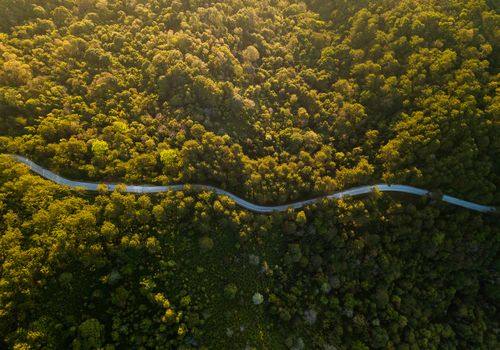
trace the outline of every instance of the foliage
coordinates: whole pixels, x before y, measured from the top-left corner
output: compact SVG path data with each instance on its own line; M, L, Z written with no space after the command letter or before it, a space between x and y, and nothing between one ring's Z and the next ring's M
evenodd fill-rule
M359 0L246 0L242 1L112 0L0 0L0 152L24 154L63 176L87 181L161 184L192 183L216 185L256 202L277 204L321 195L352 186L384 182L423 186L436 195L419 199L374 193L359 200L328 201L295 211L260 216L238 209L230 198L186 191L147 196L123 193L123 185L109 195L102 184L95 194L62 188L29 173L26 168L0 155L0 348L35 349L257 348L262 349L415 349L419 348L498 349L499 259L498 218L450 207L439 201L440 192L495 206L500 198L499 71L500 15L494 1L480 0Z

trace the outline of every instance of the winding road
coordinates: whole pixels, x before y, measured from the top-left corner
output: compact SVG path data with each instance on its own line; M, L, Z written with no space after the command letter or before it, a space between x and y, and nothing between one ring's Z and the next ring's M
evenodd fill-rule
M240 206L251 211L259 213L269 213L277 211L285 211L291 208L296 209L312 204L317 203L325 199L338 199L348 196L357 196L369 193L376 189L382 192L395 192L406 193L421 196L431 195L430 191L411 186L394 184L381 184L362 186L349 189L324 196L307 200L276 206L262 206L247 201L227 191L209 185L189 184L182 184L180 185L157 186L151 185L126 185L125 193L156 193L170 191L179 191L187 189L191 189L197 191L210 191L223 196L227 196ZM97 191L99 183L74 181L60 176L38 165L32 161L20 155L10 155L30 168L34 172L49 180L61 185L73 188L83 188L90 191ZM463 200L452 196L445 195L440 199L444 202L472 210L484 213L492 213L497 211L496 207L483 205ZM109 192L113 192L118 184L106 184Z

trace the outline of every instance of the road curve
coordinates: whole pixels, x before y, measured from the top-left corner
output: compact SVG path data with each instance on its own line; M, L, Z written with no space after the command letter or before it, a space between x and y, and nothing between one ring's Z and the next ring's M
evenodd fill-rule
M431 195L430 191L411 186L394 184L381 184L362 186L349 189L324 196L307 200L276 206L262 206L247 201L231 193L213 186L208 185L190 184L181 184L179 185L158 186L152 185L126 185L125 193L156 193L170 191L178 191L187 189L191 189L197 191L210 191L223 196L227 196L240 206L251 211L259 213L269 213L277 211L285 211L291 208L296 209L319 202L325 199L338 199L349 196L357 196L369 193L376 189L382 192L395 192L406 193L421 196ZM73 188L82 188L92 191L97 191L99 183L74 181L60 176L38 165L32 161L20 155L10 155L30 168L34 172L49 180L61 185ZM472 210L484 213L492 213L497 211L495 207L483 205L467 201L450 196L444 195L441 200L451 204ZM107 189L110 193L115 190L117 184L107 184Z

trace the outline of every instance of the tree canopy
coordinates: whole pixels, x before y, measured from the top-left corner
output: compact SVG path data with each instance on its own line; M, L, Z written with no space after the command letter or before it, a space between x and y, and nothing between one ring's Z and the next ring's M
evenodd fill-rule
M229 198L186 190L152 196L125 194L120 186L110 195L101 186L96 194L61 187L33 175L6 155L0 158L0 348L25 349L419 349L499 349L499 216L474 213L440 203L440 192L488 205L499 205L500 191L500 13L496 1L484 0L301 0L21 0L0 0L0 153L23 154L64 177L100 182L167 184L192 183L216 185L260 204L278 204L322 195L353 186L387 182L423 187L435 192L430 198L418 198L374 193L361 199L326 202L290 212L258 215L237 208Z

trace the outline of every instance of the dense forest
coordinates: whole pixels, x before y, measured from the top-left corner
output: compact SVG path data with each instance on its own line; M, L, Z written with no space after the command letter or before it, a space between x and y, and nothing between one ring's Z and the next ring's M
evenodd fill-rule
M484 204L500 206L500 4L493 0L0 0L0 345L0 349L287 349L354 350L377 349L500 349L500 216L474 212L441 203L440 192ZM5 154L22 154L67 178L99 182L166 184L195 183L215 185L259 204L279 204L326 194L354 186L384 182L420 186L437 194L429 198L373 193L362 198L328 201L283 213L257 214L238 208L231 199L208 192L181 191L150 195L127 194L122 190L94 193L62 187L33 174Z

